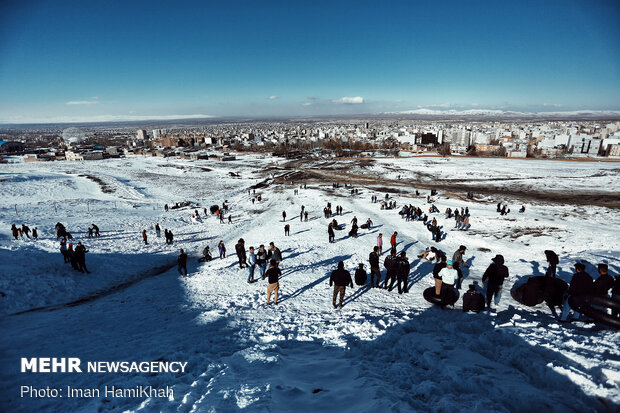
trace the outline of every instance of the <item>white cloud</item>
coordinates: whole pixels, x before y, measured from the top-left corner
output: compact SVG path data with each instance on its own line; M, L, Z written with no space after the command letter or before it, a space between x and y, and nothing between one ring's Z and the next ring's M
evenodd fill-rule
M279 98L279 96L271 95L273 96L269 96L268 99L270 100L274 100Z
M339 99L333 100L332 99L332 103L347 104L360 104L364 103L364 98L359 96L355 97L343 97Z
M96 100L83 100L81 101L69 101L65 103L68 105L86 105L97 104L100 102Z

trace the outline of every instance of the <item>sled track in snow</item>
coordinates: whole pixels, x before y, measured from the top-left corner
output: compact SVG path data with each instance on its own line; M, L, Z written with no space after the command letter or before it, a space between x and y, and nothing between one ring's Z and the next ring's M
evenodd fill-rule
M95 293L70 302L38 307L5 315L4 317L16 316L28 313L50 311L54 311L66 308L74 307L91 302L96 300L122 291L144 280L158 276L172 269L177 264L170 264L157 267L143 273L135 279L125 282Z

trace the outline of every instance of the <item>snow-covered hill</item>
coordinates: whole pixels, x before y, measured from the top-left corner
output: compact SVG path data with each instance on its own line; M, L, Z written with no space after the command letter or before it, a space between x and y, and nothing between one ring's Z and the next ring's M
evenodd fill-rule
M460 232L444 214L432 214L446 230L446 238L437 246L450 255L462 244L468 247L465 285L478 282L494 254L503 254L511 275L496 313L465 314L458 308L441 310L422 299L422 290L432 285L432 264L415 257L433 241L422 222L407 222L394 210L383 210L370 200L372 194L383 198L387 190L377 176L406 179L428 174L444 178L460 171L467 177L480 170L481 185L519 171L520 179L535 190L568 190L553 184L570 169L576 188L587 188L592 178L619 190L613 164L583 163L510 162L460 159L440 164L428 159L385 159L368 168L345 167L324 171L336 182L343 171L368 176L370 184L358 187L360 194L352 196L348 188L333 188L329 179L321 181L275 183L257 190L263 201L252 203L247 188L283 171L283 160L244 155L234 162L189 161L142 157L78 163L8 164L0 172L0 189L3 194L0 216L0 327L3 333L0 355L0 399L8 411L339 411L614 411L620 407L620 332L586 323L559 324L544 305L529 309L513 300L507 292L515 281L545 272L544 249L554 249L560 256L559 277L570 281L574 260L586 260L588 272L595 277L598 262L608 262L612 274L620 273L617 209L529 202L525 214L516 213L520 204L502 196L514 212L502 217L495 212L496 199L486 196L473 201L439 192L438 209L469 207L472 229ZM350 271L366 261L379 233L387 240L398 230L398 250L407 252L411 267L408 295L360 286L347 290L344 309L333 310L328 277L341 259ZM186 374L20 374L20 357L78 357L84 360L177 360L189 362ZM246 247L273 242L284 252L279 305L265 305L267 282L247 283L247 271L239 269L233 248L239 238L244 238ZM39 387L173 386L173 398L31 399L18 396L21 384ZM60 220L90 251L86 257L91 274L77 273L62 261L52 226ZM335 245L327 242L327 221L321 211L327 202L344 207L344 215L335 217L348 228L337 232ZM425 190L417 197L413 186L389 193L399 206L408 203L427 209ZM39 226L40 241L10 239L11 223ZM221 223L202 209L229 200L233 224ZM190 253L189 278L180 278L174 265L180 247ZM355 239L346 235L354 215L363 223L370 217L375 225ZM175 245L167 245L152 230L155 223L175 232ZM163 210L163 204L189 200L201 207ZM197 258L207 244L217 258L209 263L198 263ZM102 230L101 238L87 238L86 229L94 221ZM218 259L216 244L222 239L228 248L227 258ZM281 211L285 210L292 234L285 237ZM302 204L309 212L308 223L298 220ZM149 245L142 243L141 229L148 229ZM96 176L104 182L107 191L89 177ZM199 209L201 220L191 219L193 209Z

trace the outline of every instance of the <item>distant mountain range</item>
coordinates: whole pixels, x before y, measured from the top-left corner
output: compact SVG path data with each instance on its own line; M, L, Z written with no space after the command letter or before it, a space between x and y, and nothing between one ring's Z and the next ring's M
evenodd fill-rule
M390 115L404 115L417 117L440 118L489 118L498 119L496 118L529 119L533 118L548 119L620 119L620 111L604 110L589 110L567 111L541 112L528 112L482 109L454 110L439 110L420 108L420 109L386 113Z

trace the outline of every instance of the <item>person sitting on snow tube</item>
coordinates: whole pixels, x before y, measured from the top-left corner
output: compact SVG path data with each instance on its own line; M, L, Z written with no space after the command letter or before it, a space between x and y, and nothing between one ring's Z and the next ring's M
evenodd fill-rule
M476 284L469 284L469 290L463 295L463 312L468 312L470 311L478 313L484 310L485 306L485 301L484 297L482 293L476 290Z

